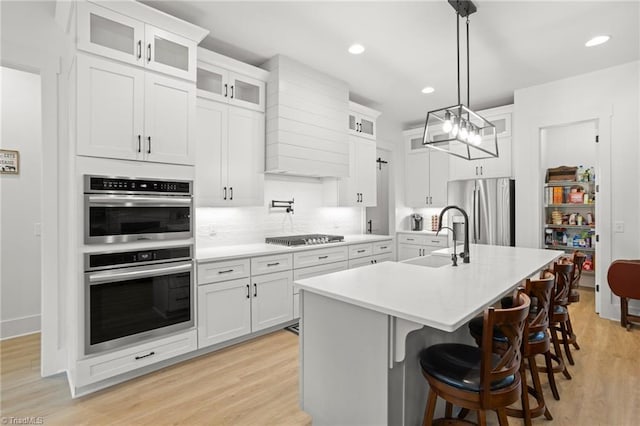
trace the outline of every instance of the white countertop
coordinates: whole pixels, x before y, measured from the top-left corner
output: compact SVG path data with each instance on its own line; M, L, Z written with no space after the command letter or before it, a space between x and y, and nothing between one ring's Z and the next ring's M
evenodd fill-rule
M394 238L393 236L379 235L359 234L357 235L344 235L344 242L313 245L306 245L290 247L273 244L260 243L250 244L221 246L196 249L196 260L200 262L215 261L246 257L251 257L283 253L291 253L306 250L326 248L337 246L389 240Z
M425 230L420 231L404 230L399 230L395 232L398 233L413 234L432 235L430 236L436 235L437 231ZM439 234L440 235L447 235L448 231L447 229L443 229Z
M487 307L515 288L519 283L564 253L560 251L483 245L470 245L471 263L465 264L460 260L457 267L449 265L434 268L394 262L385 262L298 281L294 284L301 289L355 305L446 331L454 331ZM439 256L447 256L453 249L447 248L434 253Z

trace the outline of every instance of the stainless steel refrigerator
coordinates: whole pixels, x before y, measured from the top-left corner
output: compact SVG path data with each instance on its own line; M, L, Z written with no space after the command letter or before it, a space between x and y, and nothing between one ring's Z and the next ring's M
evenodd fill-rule
M464 209L469 217L469 237L470 243L510 246L515 246L515 181L508 178L498 178L494 179L478 179L454 181L448 182L448 204L458 206ZM455 230L457 241L464 241L464 233L463 216L455 210L450 210L448 220Z

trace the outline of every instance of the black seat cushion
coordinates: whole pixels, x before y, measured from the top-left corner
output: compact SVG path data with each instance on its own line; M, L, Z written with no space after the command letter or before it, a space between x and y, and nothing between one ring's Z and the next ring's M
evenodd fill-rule
M482 356L482 350L476 347L462 344L451 343L434 345L422 351L420 355L420 362L421 366L424 371L438 380L447 384L466 391L479 392L480 388L480 367ZM501 389L510 385L514 382L515 377L512 375L491 384L491 390L496 390ZM496 366L500 359L498 355L492 354L492 364Z
M554 308L554 314L566 314L567 312L567 308L563 306L559 305L555 305Z
M477 337L481 337L483 333L483 317L474 317L468 324L469 329L472 336ZM503 343L507 343L507 339L498 327L494 327L494 336L493 340L497 342ZM533 343L538 342L543 340L546 336L545 332L541 331L540 332L534 333L529 334L529 342Z

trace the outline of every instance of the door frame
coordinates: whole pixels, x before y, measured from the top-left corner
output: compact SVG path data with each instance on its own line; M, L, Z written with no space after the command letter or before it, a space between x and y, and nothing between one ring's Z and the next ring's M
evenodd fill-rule
M389 235L394 236L395 234L395 185L394 170L393 166L395 162L395 149L393 145L383 141L378 140L376 143L376 155L378 150L385 151L388 158L388 165L387 163L388 171L387 191L388 227L388 231ZM363 211L362 225L363 223L362 231L363 235L367 233L367 218L366 207Z

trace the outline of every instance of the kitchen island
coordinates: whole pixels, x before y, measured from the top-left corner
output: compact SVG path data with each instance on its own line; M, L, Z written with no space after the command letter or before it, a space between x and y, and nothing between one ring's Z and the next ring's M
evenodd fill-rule
M452 248L438 251L429 256L409 260L402 263L387 262L294 282L301 290L300 380L301 408L312 416L314 425L383 425L416 425L421 423L428 388L419 368L418 355L423 348L441 342L460 342L473 344L465 324L484 309L512 291L523 281L562 255L560 251L481 245L471 245L471 263L452 267L449 259Z

